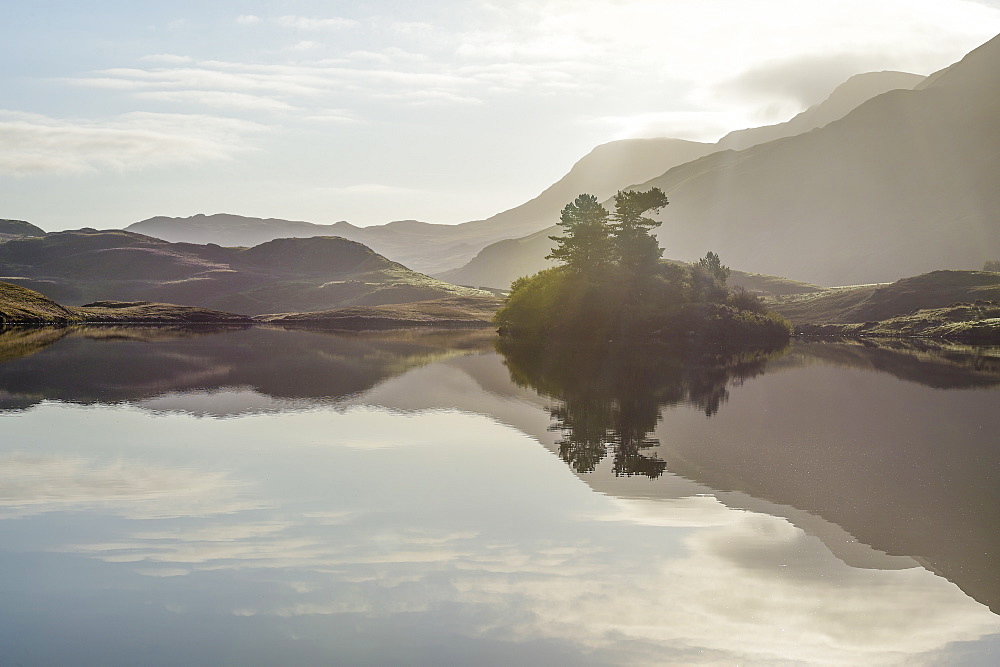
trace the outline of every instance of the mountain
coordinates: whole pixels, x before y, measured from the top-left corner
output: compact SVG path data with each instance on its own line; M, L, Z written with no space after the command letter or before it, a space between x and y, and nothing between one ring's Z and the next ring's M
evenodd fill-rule
M887 71L856 75L835 89L826 100L802 112L787 122L763 127L742 129L730 133L712 146L712 153L730 150L742 150L770 142L793 137L816 130L844 117L869 100L889 91L913 89L924 81L924 77L907 73ZM559 233L555 224L522 238L506 239L486 247L466 265L454 270L436 274L442 279L460 284L489 286L496 288L506 287L517 277L530 274L552 265L544 256L551 250L552 244L548 237ZM666 219L674 219L672 206L662 215ZM712 247L699 251L692 260L705 254ZM678 255L668 245L668 250L674 257ZM567 202L580 193L575 193L567 197Z
M760 128L752 128L731 133L716 145L669 138L625 139L600 145L576 163L565 176L530 201L485 219L454 225L444 225L408 220L366 227L357 227L345 221L327 225L270 218L264 219L227 214L197 215L185 218L155 217L129 225L126 230L176 242L211 243L226 246L252 246L275 238L335 235L362 243L384 255L420 271L434 274L457 269L473 259L480 250L495 242L518 237L549 227L558 217L563 206L584 191L603 199L612 196L618 189L656 177L671 168L724 148L742 147L810 130L841 116L865 100L885 90L915 86L923 77L899 72L877 72L854 77L834 91L828 100L805 111L786 123ZM494 286L506 287L509 278Z
M556 219L565 203L581 192L591 192L602 198L608 197L625 185L655 177L670 168L706 154L712 150L710 145L682 140L661 138L622 140L599 146L575 164L568 174L532 200L486 219L454 225L433 224L414 220L395 221L384 225L358 227L344 221L329 225L319 225L309 222L254 218L227 214L197 215L186 218L155 217L129 225L125 230L176 242L211 243L226 246L248 246L283 237L309 237L323 235L335 235L362 243L384 255L422 272L434 273L461 267L485 246L498 240L523 235L547 226Z
M249 248L228 248L210 244L174 243L128 231L99 231L90 228L11 240L0 245L0 275L4 281L25 286L64 304L77 305L96 300L147 301L188 305L248 315L282 312L327 310L345 306L402 303L461 295L483 295L476 291L457 287L415 272L374 252L360 243L337 237L317 237L306 239L277 239Z
M927 78L916 74L893 71L881 71L855 75L839 86L822 102L812 106L786 122L767 126L743 129L731 132L717 142L717 149L743 150L752 146L804 133L824 126L843 117L865 102L879 95L894 90L915 88Z
M1000 178L1000 38L995 38L914 90L898 90L875 97L843 118L817 130L735 152L717 153L672 170L637 187L660 187L672 198L657 235L673 256L692 260L711 248L732 264L826 285L881 282L938 269L972 269L1000 256L1000 189L996 185Z

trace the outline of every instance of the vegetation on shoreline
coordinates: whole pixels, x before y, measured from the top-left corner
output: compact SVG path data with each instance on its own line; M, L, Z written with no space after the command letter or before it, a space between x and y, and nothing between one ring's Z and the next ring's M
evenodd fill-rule
M560 223L566 235L550 237L557 244L550 256L563 264L514 281L509 295L493 320L502 336L521 337L585 338L595 341L624 340L694 340L703 344L763 344L787 341L792 327L783 318L768 312L761 299L743 290L729 290L725 283L731 272L712 251L696 265L686 266L661 261L662 251L649 231L660 223L644 214L667 206L667 197L656 188L645 192L619 192L615 199L615 212L611 215L592 195L581 195L563 209Z
M496 297L474 296L456 296L424 301L401 304L389 304L377 306L353 306L328 311L297 313L287 313L258 316L253 319L260 322L355 330L392 329L414 327L490 327L492 317L501 303Z
M971 343L1000 343L1000 301L977 301L973 303L957 303L944 308L922 309L910 314L879 321L870 321L863 323L835 324L804 324L796 327L796 332L805 335L894 338L905 337L920 337Z
M499 299L485 295L456 296L418 302L372 306L357 306L319 312L289 313L249 316L189 306L151 302L100 301L77 307L63 306L37 292L18 285L0 282L0 327L7 325L142 323L178 324L197 323L233 324L276 323L346 330L396 329L415 327L487 327L500 304Z

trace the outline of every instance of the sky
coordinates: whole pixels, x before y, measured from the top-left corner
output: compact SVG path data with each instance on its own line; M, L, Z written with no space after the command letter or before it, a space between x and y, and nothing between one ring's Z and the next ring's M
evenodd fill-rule
M35 1L0 5L0 218L25 219L49 231L84 227L119 228L150 217L226 213L330 223L342 220L365 226L403 219L452 224L486 217L527 201L564 175L574 163L598 144L629 137L665 136L713 142L730 130L783 121L819 101L854 73L889 69L925 74L941 69L1000 32L1000 0L737 0L329 1Z

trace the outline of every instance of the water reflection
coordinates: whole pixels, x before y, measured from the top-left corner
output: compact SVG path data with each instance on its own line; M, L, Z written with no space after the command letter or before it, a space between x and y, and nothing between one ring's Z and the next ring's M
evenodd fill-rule
M1000 644L998 618L968 596L997 607L999 479L996 350L841 343L797 345L785 353L688 358L634 349L603 355L500 348L483 332L403 332L345 336L271 329L120 330L104 329L17 330L0 335L0 401L0 454L0 647L14 647L4 660L94 663L277 663L282 662L631 664L782 662L848 664L987 663ZM150 646L169 646L156 656L136 652Z
M47 399L86 404L159 400L162 408L223 416L269 409L275 410L329 404L358 393L410 369L452 356L490 348L493 334L485 331L408 330L356 335L265 327L217 327L213 326L155 327L82 326L78 327L9 329L0 333L0 409L22 409ZM211 393L221 389L244 389L242 396L230 393L225 401L212 400Z
M664 471L667 463L648 451L660 445L659 440L651 436L662 418L662 407L683 403L696 406L707 416L715 415L729 396L729 385L743 382L762 373L768 361L781 356L785 349L753 349L711 353L669 349L653 346L615 345L598 349L585 346L548 345L543 341L519 343L501 339L497 344L515 384L530 387L556 401L550 409L554 423L552 429L563 434L558 443L560 457L579 473L592 472L610 452L615 476L639 475L657 479Z

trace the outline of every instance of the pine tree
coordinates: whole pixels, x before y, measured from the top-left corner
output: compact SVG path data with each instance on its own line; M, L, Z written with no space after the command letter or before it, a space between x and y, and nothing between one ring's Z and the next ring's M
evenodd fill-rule
M564 207L558 224L565 230L565 236L550 236L551 240L556 241L557 245L546 258L560 261L572 268L582 272L590 272L610 264L614 258L614 248L611 238L611 230L608 224L610 214L605 207L600 204L595 196L588 194L581 194L575 200Z

